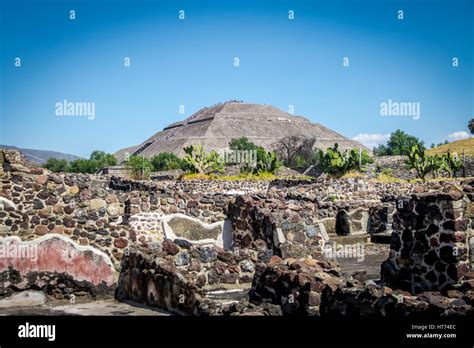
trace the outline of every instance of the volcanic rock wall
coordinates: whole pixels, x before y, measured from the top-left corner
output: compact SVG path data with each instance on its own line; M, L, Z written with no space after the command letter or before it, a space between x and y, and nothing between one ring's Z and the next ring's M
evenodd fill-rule
M389 286L416 293L428 290L445 290L450 288L461 280L469 272L468 243L472 230L472 205L474 180L465 186L463 192L453 190L446 193L415 195L411 198L399 199L397 203L397 212L394 218L394 230L392 234L391 249L389 258L382 266L382 278Z

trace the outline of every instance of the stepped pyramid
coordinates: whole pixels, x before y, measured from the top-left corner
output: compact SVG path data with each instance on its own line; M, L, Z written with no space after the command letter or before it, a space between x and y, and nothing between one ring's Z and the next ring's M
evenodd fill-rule
M275 143L285 136L294 135L299 135L316 138L315 147L325 149L337 142L342 149L359 148L370 150L363 145L347 138L317 123L312 123L304 117L292 115L269 105L253 104L232 101L216 105L212 107L205 107L183 121L173 123L140 144L117 151L115 155L120 162L124 160L126 154L151 157L162 152L172 152L180 156L184 155L183 147L198 143L202 144L207 151L228 149L229 143L232 139L244 136L257 145L269 150L273 149Z

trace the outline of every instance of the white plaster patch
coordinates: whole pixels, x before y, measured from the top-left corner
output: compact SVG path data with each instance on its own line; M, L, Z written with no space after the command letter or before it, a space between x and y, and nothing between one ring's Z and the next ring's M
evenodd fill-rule
M179 239L183 239L194 245L203 245L212 244L227 249L231 248L232 240L232 234L231 225L230 221L221 221L210 224L205 223L200 220L196 218L185 215L180 213L173 214L162 216L162 225L165 237L171 240ZM186 219L198 224L204 229L209 230L219 227L222 231L216 239L209 238L205 239L197 240L192 240L176 235L171 227L169 226L168 222L175 218Z
M0 208L2 208L2 210L5 206L9 206L16 210L17 208L15 204L10 200L2 196L0 196Z

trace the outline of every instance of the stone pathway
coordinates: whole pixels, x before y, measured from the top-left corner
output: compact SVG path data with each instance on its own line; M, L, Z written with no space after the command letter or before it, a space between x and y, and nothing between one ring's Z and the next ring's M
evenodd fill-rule
M118 302L112 299L101 300L82 303L70 304L59 304L49 303L31 306L27 303L19 303L16 299L11 306L2 306L0 309L0 315L40 315L45 316L52 315L57 316L64 315L103 316L166 316L171 314L165 312L145 307L139 304L133 303L126 303Z
M364 280L371 280L380 279L380 268L382 263L388 258L390 247L388 244L380 244L363 242L359 244L359 250L355 246L364 239L361 238L360 241L352 240L349 237L346 242L343 237L338 237L336 244L345 247L346 245L354 247L355 257L352 255L346 255L350 257L336 257L335 261L339 264L344 275L352 275L355 273Z

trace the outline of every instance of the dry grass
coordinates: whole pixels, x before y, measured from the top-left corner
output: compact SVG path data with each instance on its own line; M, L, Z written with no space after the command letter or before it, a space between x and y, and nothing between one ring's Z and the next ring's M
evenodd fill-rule
M357 171L351 171L346 173L340 177L344 179L353 178L365 177L367 176L362 173Z
M464 151L465 155L470 157L474 157L474 137L472 137L467 139L456 141L443 145L434 148L426 151L428 155L440 154L448 153L448 149L452 153L457 153L460 157Z
M223 175L191 174L186 174L181 177L182 180L209 180L232 181L242 181L246 180L251 181L271 181L277 178L274 174L268 173L261 173L257 175L253 174L245 174L229 176L230 175Z

